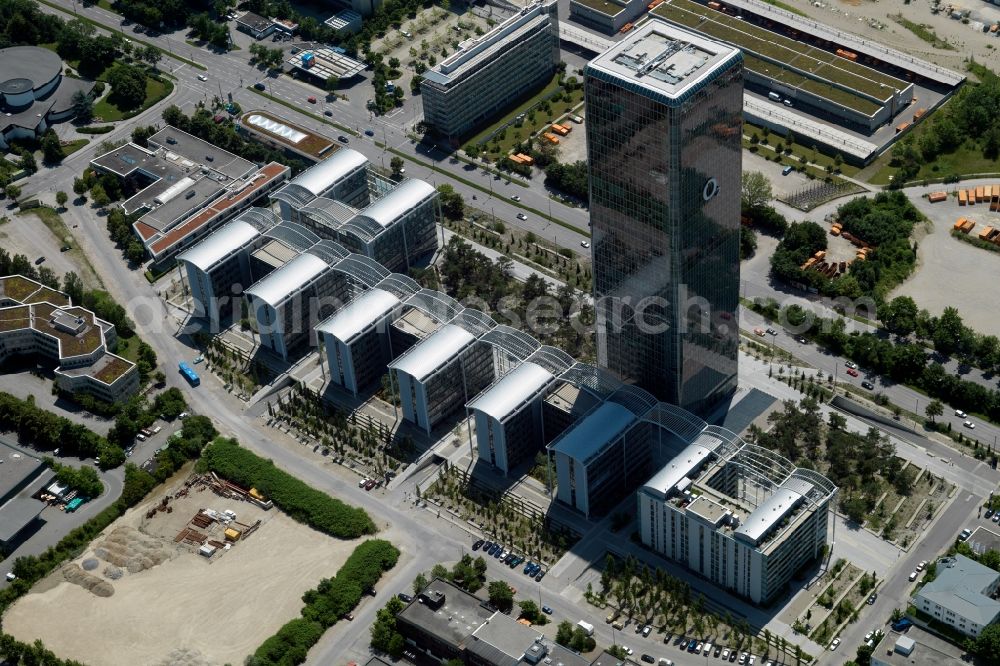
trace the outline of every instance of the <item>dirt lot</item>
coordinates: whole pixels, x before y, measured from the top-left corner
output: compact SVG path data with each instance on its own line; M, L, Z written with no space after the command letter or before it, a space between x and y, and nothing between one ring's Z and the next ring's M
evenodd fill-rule
M962 215L976 221L976 233L986 224L996 225L998 221L997 213L989 213L989 205L959 207L954 197L945 202L931 204L919 195L933 187L906 191L914 205L932 221L933 227L927 232L918 231L914 238L919 243L918 264L914 274L890 296L908 295L914 298L918 305L937 317L948 305L957 308L966 324L983 333L996 331L1000 323L997 309L984 306L980 285L993 284L1000 269L1000 254L981 249L953 238L950 233L955 220Z
M0 217L7 217L8 221L0 224L0 244L10 255L23 254L33 262L41 255L47 259L41 266L49 267L60 278L68 272L72 271L80 275L87 286L96 286L100 284L88 262L72 237L73 229L66 228L70 235L69 239L59 238L49 229L35 213L28 212L20 214L10 208L4 208L0 213ZM68 240L73 250L61 252L60 247Z
M356 544L332 539L297 523L276 509L265 511L247 503L218 497L208 490L193 491L186 497L169 501L173 511L146 519L146 512L164 497L162 491L126 514L94 541L83 555L41 581L31 593L17 602L3 618L4 630L24 642L40 639L57 654L104 666L132 666L139 664L202 666L240 663L267 637L300 612L302 594L325 577L333 576ZM195 547L174 543L174 537L201 508L219 511L232 510L240 523L263 522L258 530L226 551L220 550L210 560L198 555ZM184 474L167 486L171 494L183 487ZM221 524L202 530L221 540Z

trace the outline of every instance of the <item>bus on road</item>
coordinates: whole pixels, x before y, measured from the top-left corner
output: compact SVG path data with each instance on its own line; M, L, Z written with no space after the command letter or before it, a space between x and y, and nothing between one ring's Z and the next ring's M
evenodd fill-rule
M200 378L186 362L179 362L179 371L192 386L198 386L200 383Z

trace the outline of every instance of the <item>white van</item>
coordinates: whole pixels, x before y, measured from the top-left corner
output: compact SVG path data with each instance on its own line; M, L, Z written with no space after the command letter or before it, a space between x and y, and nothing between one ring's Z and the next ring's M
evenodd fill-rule
M768 95L769 99L773 101L780 102L781 100L781 95L775 92L770 92Z

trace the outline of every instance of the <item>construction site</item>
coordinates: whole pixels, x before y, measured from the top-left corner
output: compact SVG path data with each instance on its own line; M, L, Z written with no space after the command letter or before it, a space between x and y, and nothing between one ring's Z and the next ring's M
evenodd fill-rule
M241 488L211 474L203 475L186 472L164 485L166 492L154 493L99 535L81 556L60 567L11 607L3 619L4 630L24 642L40 639L58 655L111 666L143 664L170 666L209 666L242 662L263 640L300 612L302 594L325 577L332 577L354 547L354 542L335 540L290 519L254 489Z

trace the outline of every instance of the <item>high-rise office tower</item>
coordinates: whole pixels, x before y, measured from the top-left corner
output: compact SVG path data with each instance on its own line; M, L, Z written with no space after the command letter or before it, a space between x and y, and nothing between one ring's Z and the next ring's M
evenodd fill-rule
M586 114L598 350L598 362L625 381L640 385L662 400L699 413L734 391L737 379L741 145L743 66L741 51L652 18L587 65L585 72Z

